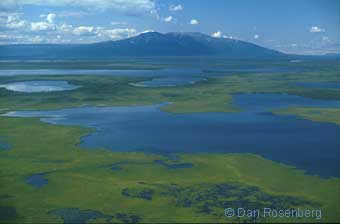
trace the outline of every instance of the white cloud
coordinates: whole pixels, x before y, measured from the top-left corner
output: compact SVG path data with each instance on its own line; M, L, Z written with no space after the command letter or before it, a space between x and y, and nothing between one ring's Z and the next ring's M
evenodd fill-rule
M36 43L40 43L44 42L44 38L40 37L42 36L37 35L35 37L34 35L31 39L31 42Z
M218 31L214 33L210 36L217 38L221 38L222 36L222 32L220 31Z
M222 35L224 34L220 31L217 31L211 34L211 36L215 38L219 38L230 39L234 39L234 37L230 35L229 36L227 35Z
M317 26L313 26L308 30L312 33L316 33L325 32L325 29L321 28Z
M39 35L30 35L24 34L26 35L13 34L9 34L11 35L0 35L0 44L12 44L35 43L49 43L49 39L46 39L46 38Z
M74 28L73 33L73 34L81 36L84 35L95 35L95 27L91 26L81 26Z
M8 15L7 19L7 23L9 23L14 22L19 20L19 16L17 15Z
M73 26L68 24L64 24L66 23L62 24L63 25L56 27L59 29L57 30L65 33L72 32L73 30Z
M165 20L163 21L167 22L171 22L173 19L173 17L171 16L169 16L163 19Z
M12 29L19 29L25 27L26 23L24 20L18 20L16 21L8 22L6 26L7 28Z
M82 26L74 28L72 34L79 36L88 37L94 37L98 39L93 39L94 42L102 41L107 40L116 40L126 38L137 35L138 34L136 30L137 29L129 28L125 28L109 29L102 27L84 26Z
M49 13L46 17L46 20L50 23L54 23L56 16L57 15L53 13Z
M21 1L15 0L0 0L0 7L8 8L13 7L19 7L24 5L47 6L53 6L58 7L62 6L73 7L82 7L90 9L110 9L108 8L122 10L147 11L155 10L155 2L152 0L19 0Z
M51 31L56 29L56 26L53 24L52 24L45 22L32 22L31 25L31 31Z
M12 29L19 29L25 27L26 23L24 20L23 20L16 22L12 23L8 23L7 26L7 28Z
M234 37L230 35L231 36L223 35L223 38L228 39L234 39Z
M170 5L169 7L169 11L180 11L184 9L184 7L180 4L176 5Z
M2 35L0 39L0 44L9 43L90 43L111 40L117 40L134 36L139 34L136 29L130 28L125 28L109 29L105 27L88 26L82 26L74 27L71 25L65 23L61 25L51 24L44 22L38 22L34 23L31 23L31 31L39 31L39 33L33 32L25 32L22 36L17 33ZM143 32L151 32L151 30L147 30Z
M190 22L191 25L195 25L199 24L199 21L195 19L191 19Z
M33 36L29 36L14 34L16 35L10 34L0 34L0 44L10 44L27 43L32 43L31 39L32 37Z
M50 14L44 15L46 14L40 15L40 18L45 18L46 21L35 22L31 22L30 30L33 31L53 31L58 29L58 26L53 22L55 22L56 14L52 13L48 13ZM41 37L38 38L41 39ZM35 39L37 39L36 37Z
M254 39L259 39L260 37L260 35L259 34L255 34L254 37Z
M122 39L125 38L133 36L135 36L137 33L136 29L127 28L117 29L104 29L102 28L97 31L97 36L111 39L112 40Z
M6 15L5 17L1 17L0 26L2 26L6 29L8 29L12 30L25 28L27 23L24 19L23 21L18 14L9 14L6 19Z

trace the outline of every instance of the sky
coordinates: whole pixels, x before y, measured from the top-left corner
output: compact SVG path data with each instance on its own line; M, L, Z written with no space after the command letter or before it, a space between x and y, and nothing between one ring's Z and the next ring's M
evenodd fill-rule
M199 0L63 0L0 0L0 44L57 43L89 43L112 40L117 40L137 35L144 32L156 31L161 33L174 32L201 32L217 38L230 38L243 40L287 53L304 54L315 54L336 53L340 52L340 0L334 0Z

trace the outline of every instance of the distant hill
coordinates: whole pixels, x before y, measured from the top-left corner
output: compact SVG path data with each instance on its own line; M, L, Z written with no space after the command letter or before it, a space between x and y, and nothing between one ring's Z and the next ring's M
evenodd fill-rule
M6 45L0 46L0 59L9 59L60 58L106 58L124 56L142 57L153 56L221 56L232 58L269 58L286 56L283 53L240 40L223 38L216 38L200 33L168 33L164 34L156 32L148 32L129 38L116 41L111 41L88 44L32 44Z

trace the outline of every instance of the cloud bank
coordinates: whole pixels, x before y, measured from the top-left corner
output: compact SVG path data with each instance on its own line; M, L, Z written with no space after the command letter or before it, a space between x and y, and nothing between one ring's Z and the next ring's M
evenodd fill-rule
M17 7L28 5L39 6L46 6L59 7L63 6L80 7L102 9L109 9L132 10L138 10L149 11L155 9L155 2L152 0L0 0L0 7L4 8Z

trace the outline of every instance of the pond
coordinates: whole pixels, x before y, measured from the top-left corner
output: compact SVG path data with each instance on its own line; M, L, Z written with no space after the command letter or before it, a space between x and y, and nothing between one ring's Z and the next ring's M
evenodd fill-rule
M0 136L0 151L3 150L8 150L12 147L11 146L8 142L7 144L7 139L4 137Z
M291 116L280 116L269 113L272 109L291 106L340 107L340 101L328 101L316 100L284 94L242 94L234 96L234 103L245 110L241 113L208 113L176 114L164 112L159 109L165 104L146 106L116 107L86 107L49 111L22 111L6 113L6 116L31 117L42 117L43 121L55 124L70 125L79 125L87 127L93 127L99 130L83 138L80 146L88 148L101 147L117 151L140 151L166 153L221 152L226 153L252 153L261 155L268 159L291 165L304 170L311 174L316 174L326 177L335 176L340 177L340 150L340 126L328 123L315 122Z
M4 88L11 91L20 92L30 93L41 92L49 92L60 91L73 90L78 88L81 86L78 86L70 84L66 81L25 81L21 82L16 82L4 84L0 84L0 88Z
M27 183L37 188L40 188L48 184L48 179L46 179L46 177L47 173L37 173L39 174L34 174L26 178L26 183Z
M0 150L6 150L10 149L10 144L2 142L1 142L0 143ZM1 140L0 138L0 142Z

